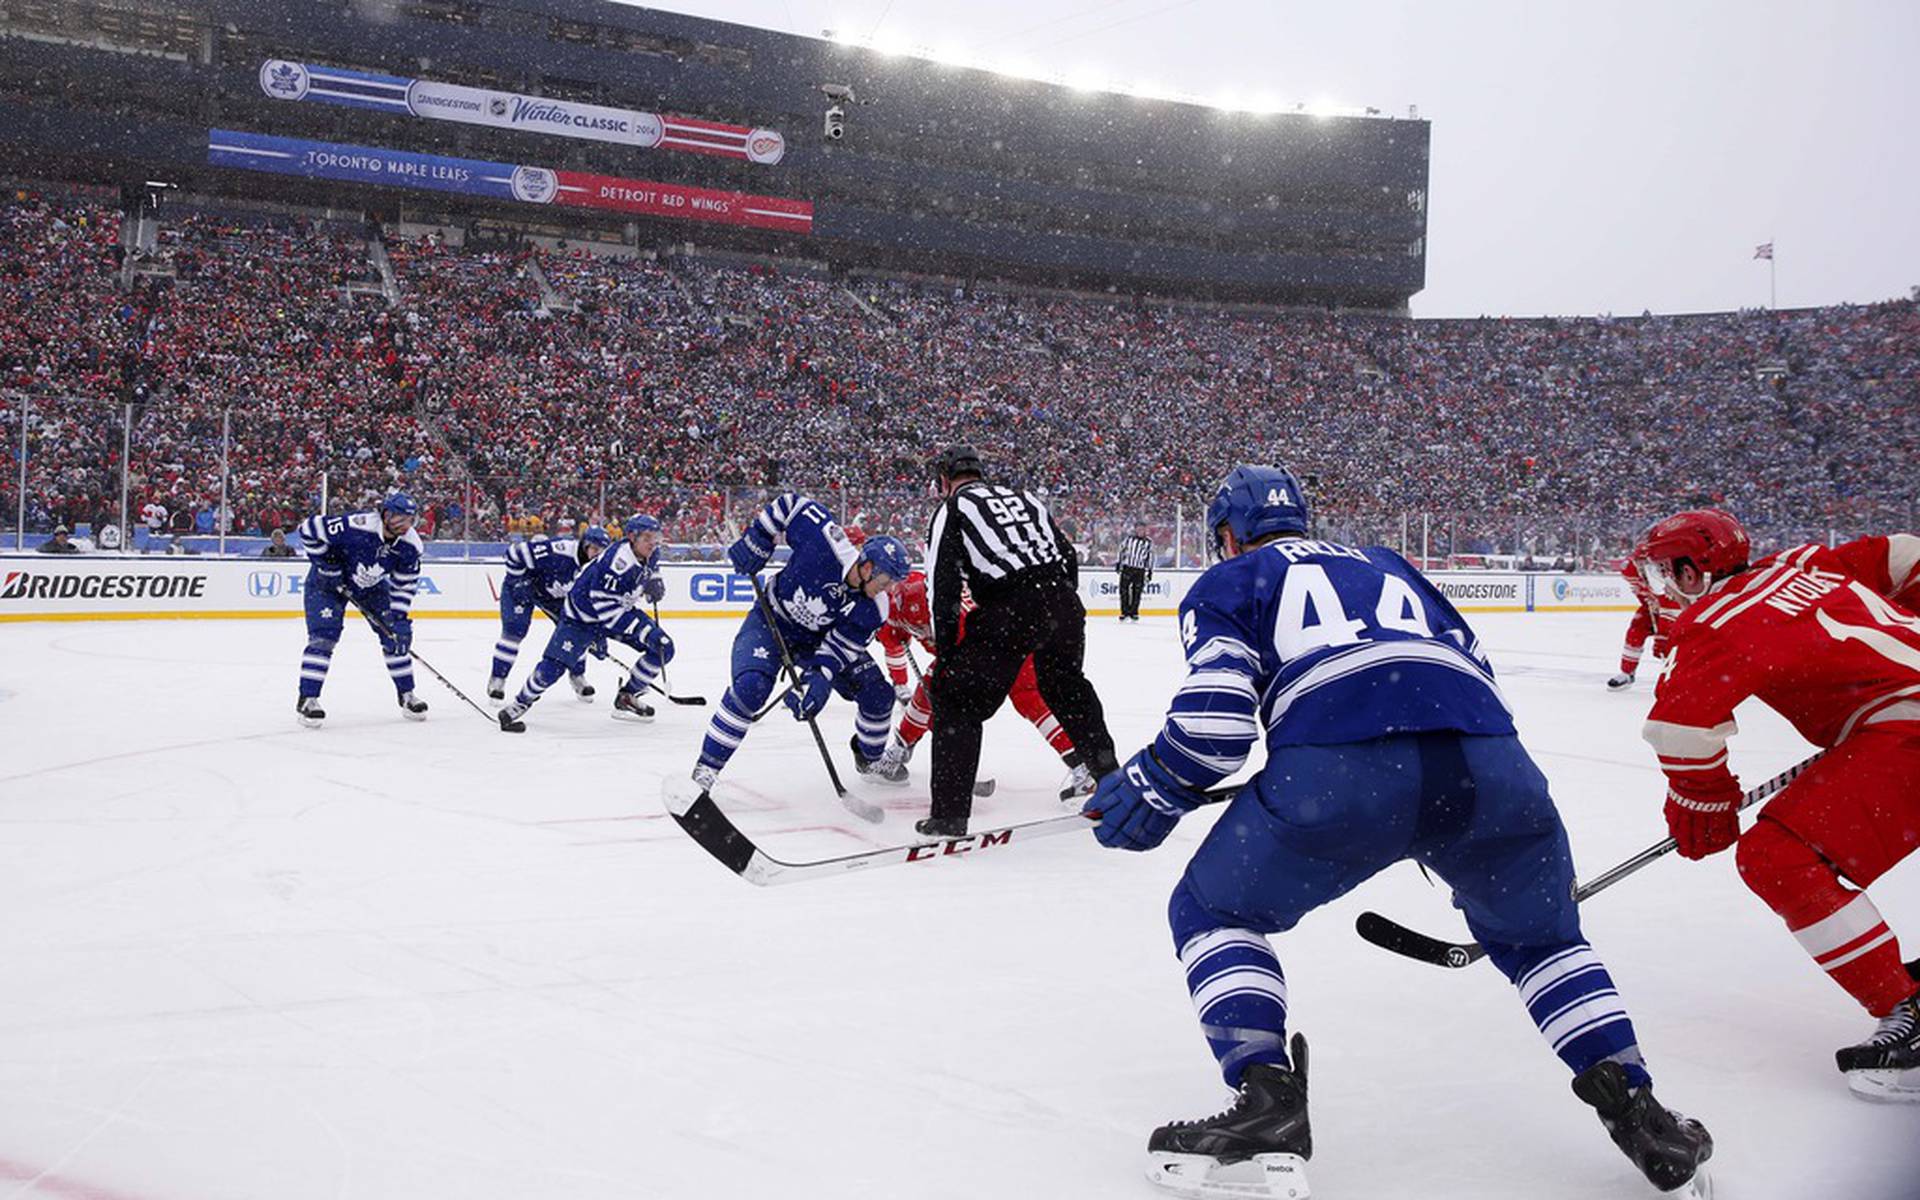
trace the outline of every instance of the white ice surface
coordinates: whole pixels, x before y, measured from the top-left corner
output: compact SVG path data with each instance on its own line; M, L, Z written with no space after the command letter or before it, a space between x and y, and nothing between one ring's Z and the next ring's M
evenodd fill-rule
M1225 1096L1190 1011L1164 923L1165 898L1212 814L1194 815L1158 853L1117 854L1079 837L781 889L753 889L706 857L660 811L660 779L690 768L709 710L668 708L650 728L608 720L609 672L594 705L552 691L519 738L501 735L423 674L430 721L402 721L366 630L350 626L326 691L327 728L299 729L291 711L301 634L295 622L0 624L0 1195L95 1200L616 1197L1139 1198L1145 1134L1161 1120L1216 1111ZM1402 864L1279 939L1297 1025L1313 1039L1314 1187L1320 1198L1652 1196L1568 1089L1565 1075L1491 967L1453 973L1394 958L1356 940L1351 920L1368 906L1445 937L1463 932L1443 895ZM1587 929L1629 1000L1665 1100L1711 1124L1721 1200L1914 1197L1920 1110L1869 1106L1848 1096L1829 1056L1871 1026L1737 880L1727 854L1703 864L1666 859L1587 905ZM1651 693L1606 694L1624 616L1511 616L1476 619L1566 816L1582 874L1591 875L1663 836L1660 779L1636 734ZM867 790L890 810L884 827L861 827L833 804L805 731L780 713L752 733L719 792L780 853L902 842L926 795L924 750L910 791ZM1181 668L1171 621L1091 627L1089 665L1125 754L1150 737ZM986 766L1001 782L983 817L1047 813L1060 768L1035 733L1007 709L989 728ZM422 621L417 648L478 697L495 628L483 622ZM719 699L731 623L683 621L674 684ZM1744 711L1734 762L1750 784L1797 760L1805 747L1779 719ZM1920 921L1920 873L1910 861L1874 891L1895 925ZM825 724L844 769L851 710L836 701Z

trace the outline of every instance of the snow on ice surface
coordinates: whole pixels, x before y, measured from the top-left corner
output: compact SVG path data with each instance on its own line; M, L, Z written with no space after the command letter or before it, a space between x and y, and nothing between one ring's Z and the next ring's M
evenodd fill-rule
M550 691L519 738L501 735L423 674L429 722L400 720L371 638L354 625L336 655L324 731L297 728L291 710L301 633L291 621L6 624L0 641L0 1195L105 1200L612 1197L1150 1197L1139 1171L1146 1133L1161 1120L1216 1112L1225 1097L1190 1011L1163 921L1166 896L1213 814L1191 816L1159 852L1130 856L1064 837L975 857L768 890L750 887L701 853L660 811L661 778L690 768L709 710L669 707L650 728L609 721L610 672L594 705ZM1369 906L1442 937L1463 931L1441 894L1402 864L1278 939L1297 1024L1312 1040L1317 1197L1651 1197L1581 1104L1496 971L1451 972L1396 959L1355 939L1351 919ZM1629 1001L1666 1101L1710 1123L1721 1200L1914 1197L1918 1114L1849 1098L1829 1056L1870 1024L1742 886L1727 854L1699 865L1668 858L1586 906L1587 928ZM1605 693L1625 617L1512 615L1476 618L1569 823L1582 875L1592 875L1662 836L1659 778L1637 734L1650 692ZM841 852L904 840L925 796L925 749L906 792L860 786L889 809L884 827L862 827L833 803L805 730L779 713L752 733L718 794L777 853ZM1090 625L1090 666L1124 753L1150 737L1181 669L1171 621ZM989 729L985 766L1001 788L976 811L993 820L1049 813L1060 768L1036 734L1007 709ZM417 648L478 697L495 628L485 622L422 621ZM731 622L682 621L673 684L719 700ZM1806 749L1779 719L1744 711L1734 761L1750 785L1797 760ZM1920 874L1909 861L1875 892L1920 948ZM851 709L836 700L824 726L845 770Z

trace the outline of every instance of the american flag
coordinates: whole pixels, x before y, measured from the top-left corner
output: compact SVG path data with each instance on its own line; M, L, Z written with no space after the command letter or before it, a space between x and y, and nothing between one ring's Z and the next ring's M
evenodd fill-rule
M1774 256L1774 245L1771 241L1756 246L1753 256L1755 260L1772 260Z

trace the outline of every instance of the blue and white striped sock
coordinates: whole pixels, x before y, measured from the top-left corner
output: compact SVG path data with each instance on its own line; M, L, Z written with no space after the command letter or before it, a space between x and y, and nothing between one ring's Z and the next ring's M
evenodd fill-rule
M503 637L496 642L493 656L491 674L492 678L505 679L510 673L517 656L522 639Z
M298 688L300 697L317 697L321 692L330 664L334 643L330 641L310 641L302 656Z
M1194 935L1181 948L1179 957L1201 1026L1229 1087L1237 1087L1244 1068L1258 1062L1286 1064L1287 985L1279 962L1265 936L1251 930L1223 928Z
M730 686L715 711L702 744L699 761L717 772L725 767L732 755L740 746L752 723L752 709L746 706L734 687Z
M1609 1058L1622 1064L1633 1086L1646 1086L1650 1081L1633 1026L1605 965L1587 942L1582 941L1530 951L1513 972L1514 983L1533 1021L1555 1053L1577 1074Z

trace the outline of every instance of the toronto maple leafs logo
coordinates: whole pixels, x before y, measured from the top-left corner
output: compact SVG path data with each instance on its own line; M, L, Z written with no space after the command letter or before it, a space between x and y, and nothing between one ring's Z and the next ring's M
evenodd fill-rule
M308 94L309 78L306 67L302 64L279 60L267 60L260 69L259 80L264 92L275 99L294 101L301 100Z
M784 606L789 617L797 624L810 630L824 628L831 621L831 610L825 598L812 595L803 588L796 587L794 593L784 601Z

